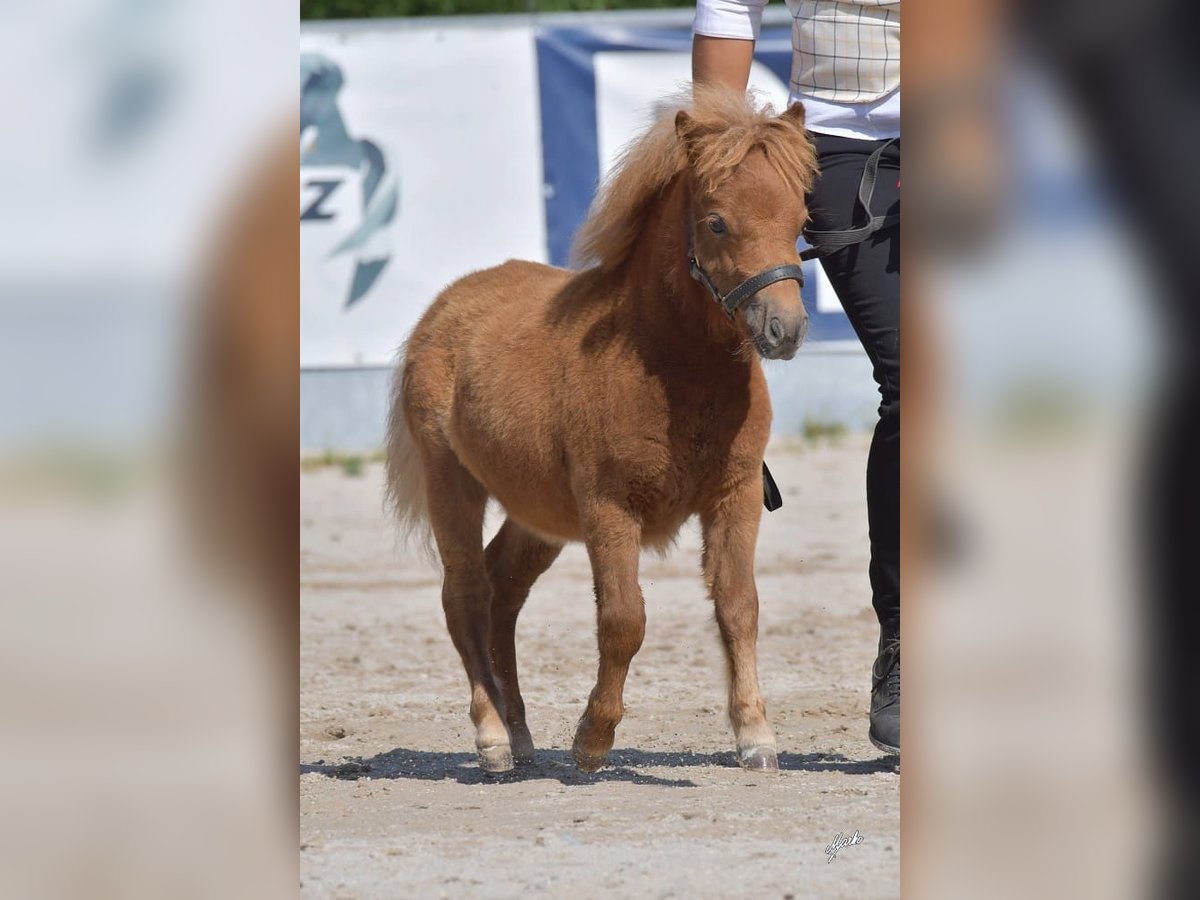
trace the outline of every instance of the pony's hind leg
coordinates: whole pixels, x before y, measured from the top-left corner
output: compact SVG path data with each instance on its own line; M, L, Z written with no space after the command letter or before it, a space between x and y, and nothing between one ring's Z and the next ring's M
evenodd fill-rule
M492 669L488 647L491 591L486 571L482 541L482 529L488 496L486 491L449 451L425 454L430 521L444 569L442 599L448 629L467 673L471 693L470 714L476 729L476 747L481 768L491 772L505 772L513 767L510 738L504 722L503 699Z
M561 553L562 545L540 539L519 526L511 518L506 520L488 546L485 554L487 570L492 587L491 628L491 645L493 669L500 683L513 754L517 761L527 761L533 758L534 745L525 717L525 706L520 693L515 650L515 630L518 617L533 584Z

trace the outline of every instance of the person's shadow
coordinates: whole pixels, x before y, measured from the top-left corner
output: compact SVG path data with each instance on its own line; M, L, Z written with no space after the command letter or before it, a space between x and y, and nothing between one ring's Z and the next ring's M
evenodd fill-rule
M518 765L513 771L498 775L480 771L474 753L430 751L398 748L369 758L333 763L322 761L300 765L300 774L315 773L342 780L375 779L409 779L431 781L454 780L462 785L549 779L565 785L585 785L608 780L671 787L696 787L695 782L682 778L663 778L640 770L645 768L736 767L733 751L712 753L645 751L630 749L613 750L607 765L595 774L584 774L577 769L567 751L556 749L537 750L533 762ZM780 771L833 772L855 775L895 772L898 768L898 758L892 755L866 760L852 760L840 754L826 753L785 753L779 755Z

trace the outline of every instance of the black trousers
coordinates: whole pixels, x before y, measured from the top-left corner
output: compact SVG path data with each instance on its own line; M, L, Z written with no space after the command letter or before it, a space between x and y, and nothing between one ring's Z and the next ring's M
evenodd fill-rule
M899 226L880 231L863 243L845 248L821 259L822 266L872 364L882 400L868 459L866 483L871 557L869 572L873 606L885 633L899 632L900 606L899 577L900 422L900 299ZM807 201L813 230L843 230L863 224L865 214L855 206L866 158L882 143L814 133L822 173ZM898 141L883 154L872 204L874 216L899 211L900 151Z

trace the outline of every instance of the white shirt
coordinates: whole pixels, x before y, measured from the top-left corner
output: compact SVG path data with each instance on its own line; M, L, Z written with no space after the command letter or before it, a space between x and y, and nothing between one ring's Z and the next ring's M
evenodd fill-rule
M807 128L815 132L868 140L880 140L898 137L900 133L900 91L898 87L888 93L866 102L839 102L814 96L801 90L793 80L790 86L790 102L800 102L805 106ZM763 9L768 0L698 0L693 28L693 33L712 37L756 40L759 33ZM793 48L801 40L799 17L812 15L813 3L803 4L801 0L787 0L795 23L793 30ZM875 0L876 3L899 6L884 0Z

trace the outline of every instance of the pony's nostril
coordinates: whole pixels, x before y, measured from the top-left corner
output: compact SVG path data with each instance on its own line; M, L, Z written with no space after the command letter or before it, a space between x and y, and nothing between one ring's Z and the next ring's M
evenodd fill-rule
M773 344L779 343L784 338L784 329L779 317L771 317L768 324L768 336Z

